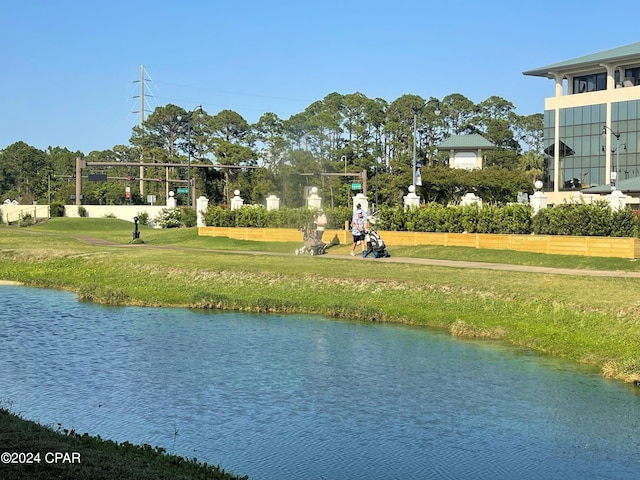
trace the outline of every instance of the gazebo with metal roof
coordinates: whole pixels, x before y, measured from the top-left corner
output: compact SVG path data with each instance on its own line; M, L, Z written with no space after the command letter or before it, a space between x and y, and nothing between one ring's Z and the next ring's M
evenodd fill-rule
M467 135L456 135L448 137L438 145L438 149L442 151L449 150L449 166L452 168L476 169L481 169L483 165L483 151L488 151L495 150L496 146L479 134L471 134Z

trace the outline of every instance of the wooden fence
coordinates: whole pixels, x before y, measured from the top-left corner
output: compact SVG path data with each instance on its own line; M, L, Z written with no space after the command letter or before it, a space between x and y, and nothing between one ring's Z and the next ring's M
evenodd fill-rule
M456 246L491 249L522 251L552 254L627 258L631 259L640 258L640 239L634 238L569 236L535 235L470 234L382 231L377 231L388 246L412 246L427 245ZM290 242L298 242L302 240L302 233L295 229L255 228L211 227L199 227L199 236L222 236L235 239L261 241ZM326 230L323 239L328 242L336 236L341 244L351 244L352 240L350 230Z
M21 223L23 218L26 216L31 216L31 220L34 221L41 219L49 218L50 214L50 205L31 205L9 204L0 204L0 223L10 224L11 223Z

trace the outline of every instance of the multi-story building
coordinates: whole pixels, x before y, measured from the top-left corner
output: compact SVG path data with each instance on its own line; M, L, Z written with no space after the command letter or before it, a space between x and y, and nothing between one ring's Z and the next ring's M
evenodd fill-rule
M544 190L553 204L575 194L587 187L610 185L611 189L619 187L620 182L640 176L640 42L523 72L524 75L544 77L555 80L555 95L545 99L544 116L544 141L545 167Z

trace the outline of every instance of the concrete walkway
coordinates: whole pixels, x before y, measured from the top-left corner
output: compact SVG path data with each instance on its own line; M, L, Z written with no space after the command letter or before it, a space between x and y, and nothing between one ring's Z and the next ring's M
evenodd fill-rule
M614 277L640 278L640 272L612 271L598 270L576 269L546 267L479 262L442 260L401 257L391 257L383 259L369 259L375 261L392 262L439 266L457 268L464 268L483 269L537 273L549 274L589 276Z

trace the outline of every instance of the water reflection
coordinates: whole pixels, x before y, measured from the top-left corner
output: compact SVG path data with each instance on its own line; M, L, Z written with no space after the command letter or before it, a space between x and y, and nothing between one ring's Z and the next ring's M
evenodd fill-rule
M637 472L638 428L640 424L640 401L635 391L603 379L592 370L489 342L463 342L422 328L334 321L318 317L260 315L126 307L112 308L77 302L72 294L19 287L0 287L5 308L0 314L0 401L12 400L14 409L28 418L117 440L160 445L178 454L213 463L255 479L374 479L378 478L529 479L635 478Z

